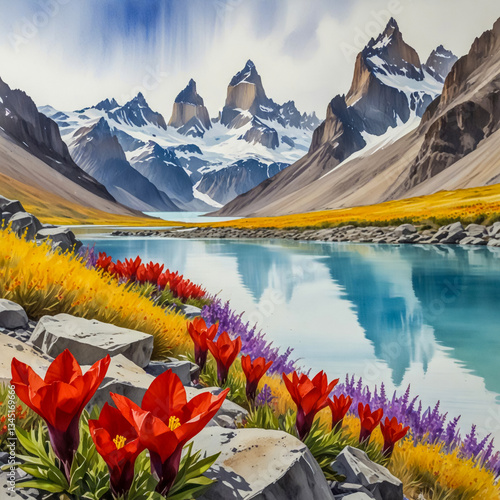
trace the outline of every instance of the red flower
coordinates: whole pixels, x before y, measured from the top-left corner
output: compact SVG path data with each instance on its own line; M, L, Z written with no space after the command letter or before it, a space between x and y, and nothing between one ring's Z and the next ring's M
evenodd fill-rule
M129 259L125 259L125 263L118 260L114 268L114 272L120 277L125 278L130 281L135 281L136 279L137 271L140 266L142 262L141 258L138 255L135 260Z
M105 403L98 420L89 420L89 430L98 452L103 458L107 465L109 470L111 491L115 498L121 498L126 496L133 482L135 460L144 448L141 444L136 428L123 416L119 410Z
M184 277L177 272L173 273L168 268L164 273L160 274L157 281L157 285L160 289L164 289L168 285L172 291L183 278Z
M169 369L155 379L145 394L140 407L124 396L112 394L113 400L123 415L137 430L141 444L149 450L152 470L159 482L155 490L166 496L175 480L179 467L183 446L204 428L222 406L229 389L224 390L220 395L215 396L208 392L200 393L188 402L186 396L186 392L178 376Z
M294 402L297 406L296 428L300 439L303 440L307 437L310 431L315 417L317 413L328 405L328 399L331 392L337 383L339 379L334 380L328 385L327 375L321 370L311 381L307 375L303 374L299 377L296 372L293 372L291 381L283 372L283 380Z
M19 399L44 419L47 423L50 441L55 454L61 461L68 479L73 458L79 444L79 419L84 408L90 400L103 380L111 360L109 355L97 362L83 375L80 366L67 348L52 362L47 371L44 379L38 376L30 367L13 357L12 364L12 378L11 382Z
M96 267L100 268L107 272L109 268L112 263L112 257L107 255L105 252L99 252L97 261L96 262Z
M360 402L358 405L358 414L360 419L361 427L359 442L362 443L365 441L369 441L372 432L379 424L383 416L383 410L381 407L373 412L372 413L369 404L364 405Z
M349 396L345 397L343 394L339 396L341 397L334 396L333 401L329 398L328 402L332 415L332 430L341 428L343 420L352 403L352 398Z
M409 429L409 426L403 428L403 424L397 421L396 417L393 417L390 421L387 416L385 419L385 423L380 423L382 434L384 438L384 442L383 453L386 457L390 457L392 454L394 449L394 445L406 435Z
M242 356L241 361L243 371L246 377L246 394L249 402L253 402L255 399L258 386L260 380L273 363L272 361L266 362L265 358L261 357L257 358L252 362L250 356Z
M241 337L237 337L234 341L231 340L227 332L223 332L218 338L216 342L207 339L207 344L210 351L216 360L217 364L218 381L221 386L225 384L227 380L229 370L239 353L242 345Z
M149 262L146 266L142 264L137 268L136 276L138 282L143 283L148 282L156 285L165 265L160 265L157 263Z
M207 340L211 341L214 339L218 329L218 325L215 324L208 328L205 322L201 317L197 317L192 322L188 322L187 329L194 343L195 359L196 364L200 367L200 371L205 367L208 350Z

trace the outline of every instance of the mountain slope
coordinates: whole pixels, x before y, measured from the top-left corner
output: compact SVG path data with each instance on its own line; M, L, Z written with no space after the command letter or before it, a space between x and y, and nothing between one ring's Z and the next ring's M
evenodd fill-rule
M334 97L328 106L325 120L314 132L312 142L307 155L270 180L234 200L217 213L221 215L265 213L273 214L292 209L293 203L288 203L288 197L297 199L297 211L302 202L301 193L318 180L317 189L322 189L322 180L324 176L334 171L345 162L360 156L369 154L375 148L385 146L416 127L428 106L441 92L443 85L440 80L444 66L433 70L434 76L427 71L415 50L406 43L396 21L391 18L384 31L375 39L371 39L367 45L358 55L356 59L352 84L347 94ZM309 207L313 205L314 193L302 201ZM438 48L435 53L444 53L444 49ZM337 191L338 185L329 188ZM320 206L325 202L321 197ZM356 184L357 180L349 179ZM331 199L336 199L333 193Z
M455 63L445 80L442 94L429 105L417 129L403 130L407 133L396 140L387 133L379 141L369 145L333 169L327 168L320 178L289 193L278 192L274 198L261 187L235 200L220 212L227 214L283 214L379 203L385 201L435 193L440 190L450 190L492 184L500 181L500 152L498 148L500 109L500 19L491 30L486 32L474 42L469 53ZM331 155L320 148L288 169L314 168L314 161L324 166L331 162Z
M7 136L49 166L69 179L76 182L86 190L108 201L114 201L112 197L104 187L75 164L70 155L67 147L61 138L58 126L54 121L39 113L35 104L30 97L20 90L13 90L0 79L0 127Z
M74 133L73 140L70 144L70 149L75 160L87 172L105 185L117 200L130 207L142 211L177 211L178 207L169 199L167 195L157 189L151 182L130 166L123 150L116 137L112 133L106 120L102 118L96 123L88 127L82 127ZM140 117L134 113L133 118Z

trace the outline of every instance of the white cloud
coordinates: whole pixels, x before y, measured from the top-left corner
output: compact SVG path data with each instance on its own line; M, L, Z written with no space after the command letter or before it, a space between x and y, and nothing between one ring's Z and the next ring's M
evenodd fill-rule
M59 9L35 34L15 50L7 35L21 29L24 21L30 22L40 9L31 1L31 9L21 8L22 1L4 12L0 25L4 40L0 47L0 76L12 86L22 88L40 104L49 103L60 109L73 109L92 104L105 97L114 96L120 101L141 90L154 108L169 117L175 96L193 76L212 116L223 106L228 80L251 58L256 64L268 96L279 102L294 99L300 111L316 111L324 117L327 104L336 93L347 93L352 76L355 54L367 40L368 36L382 30L389 15L394 14L406 41L415 48L423 61L437 45L442 44L459 55L466 53L475 37L491 27L500 14L500 2L484 0L359 0L350 3L348 8L335 0L275 0L277 7L267 20L261 3L253 0L230 0L225 17L217 17L214 26L207 26L200 15L191 16L188 23L176 10L172 32L157 34L164 42L153 48L143 35L121 44L117 39L110 51L111 34L117 35L110 27L109 37L96 36L92 44L92 34L84 31L92 28L94 14L83 0L44 0L48 2L59 2Z

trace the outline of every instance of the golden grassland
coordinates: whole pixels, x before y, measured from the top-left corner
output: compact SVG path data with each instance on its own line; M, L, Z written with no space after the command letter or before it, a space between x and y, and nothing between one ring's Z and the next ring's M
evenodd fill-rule
M108 213L100 210L87 207L71 202L60 196L27 185L0 173L0 196L21 201L26 211L34 215L47 223L59 225L93 224L119 226L154 226L177 225L156 218L127 216Z
M168 355L191 355L192 345L186 328L186 318L182 315L167 312L140 293L140 289L121 285L109 275L87 268L84 263L69 254L53 253L47 244L40 245L17 238L10 230L0 231L0 297L12 300L22 305L33 320L45 314L67 313L86 318L93 318L120 326L145 332L154 336L154 358L161 359ZM500 498L499 488L492 473L479 467L470 460L461 460L456 451L448 454L440 445L415 444L410 438L397 447L388 468L404 481L406 495L413 500L421 491L428 500L465 500L477 498L491 500ZM276 411L282 414L294 406L280 376L264 376L260 385L267 384L276 396ZM231 370L230 383L243 388L245 379L238 360ZM359 420L352 415L344 419L347 430L354 435L359 435ZM320 417L325 424L330 425L329 411L323 410ZM381 443L382 436L378 430L374 439Z
M431 195L386 202L380 204L333 210L321 211L272 217L266 217L246 218L232 221L210 224L196 224L197 226L204 225L218 227L259 228L284 228L318 226L325 227L349 223L357 223L361 225L396 223L400 220L410 220L414 222L441 221L461 220L467 222L478 220L485 222L492 216L500 214L500 183L495 185L451 191L442 191Z

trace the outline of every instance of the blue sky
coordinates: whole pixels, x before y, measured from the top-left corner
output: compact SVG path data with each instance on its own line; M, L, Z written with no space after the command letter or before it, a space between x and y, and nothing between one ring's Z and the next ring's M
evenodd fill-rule
M223 106L228 82L250 57L256 63L268 95L278 102L294 99L301 110L316 111L323 117L329 100L336 94L348 92L355 56L370 37L380 32L391 14L397 19L406 41L416 49L424 61L433 48L442 43L459 55L466 52L475 37L490 27L500 15L500 2L487 0L254 0L0 0L0 75L8 84L26 90L39 105L50 104L60 109L74 109L93 104L102 98L114 96L121 103L141 90L152 106L168 118L176 95L193 76L212 116Z

